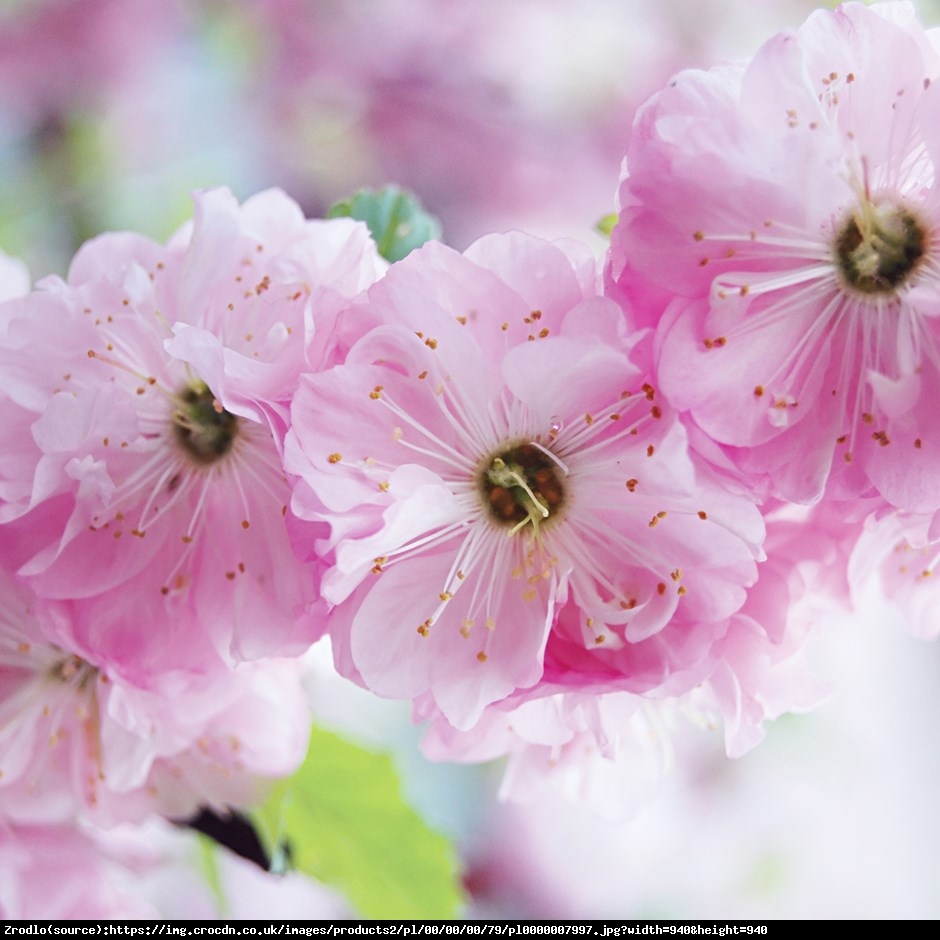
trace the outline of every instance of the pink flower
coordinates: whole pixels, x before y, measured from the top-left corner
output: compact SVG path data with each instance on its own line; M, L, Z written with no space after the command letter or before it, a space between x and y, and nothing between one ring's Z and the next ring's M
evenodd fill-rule
M331 566L322 581L339 669L384 697L414 698L428 691L449 722L465 728L477 721L486 705L540 680L546 645L560 628L568 644L611 683L661 682L688 648L701 655L690 624L721 620L742 604L764 529L754 505L698 477L686 451L685 433L646 377L647 335L631 333L620 307L595 295L595 260L520 234L482 238L462 256L433 242L398 264L347 314L345 324L361 333L341 365L304 377L294 402L285 463L302 478L292 503L299 516L330 524L330 536L316 546ZM647 658L644 676L634 679L619 667ZM677 624L675 644L661 639L670 624ZM557 615L567 599L571 615L562 627Z
M183 671L165 671L146 688L134 685L92 651L76 649L60 641L66 605L42 605L29 591L0 574L0 815L19 822L61 822L82 815L105 825L158 812L174 817L190 816L200 805L237 806L260 798L265 780L292 773L306 752L309 711L297 662L250 663L199 677Z
M622 291L646 278L673 297L657 329L658 375L665 396L725 449L741 470L786 499L810 503L823 495L853 499L873 487L894 505L919 512L940 507L940 444L933 407L940 383L937 317L940 313L940 198L936 184L940 144L940 90L932 82L940 70L938 52L907 4L849 5L813 14L798 31L781 34L764 45L750 63L681 74L639 112L620 190L622 213L611 247L610 272Z
M848 574L856 609L881 611L883 617L894 619L910 633L922 639L932 639L940 635L938 568L940 561L940 517L936 514L912 514L882 510L871 515L859 537L850 560Z
M687 632L706 636L699 658L671 661L672 674L641 692L613 691L615 683L599 672L604 664L596 663L597 680L608 679L608 688L590 692L589 675L574 673L574 657L568 653L568 672L553 663L558 627L550 637L544 678L538 683L488 707L479 722L466 732L452 728L427 696L418 702L417 715L431 722L421 747L435 760L480 761L509 756L501 793L512 800L528 800L550 785L571 800L585 802L604 815L617 817L652 796L672 762L673 740L684 726L724 727L726 753L738 758L764 739L765 723L788 711L803 711L820 703L829 687L810 673L803 654L811 629L822 620L815 594L837 551L830 534L805 520L771 519L765 544L768 554L743 606L720 624L702 623ZM642 658L637 655L634 670L623 669L622 688L643 688ZM585 657L579 668L589 671L593 666Z
M7 333L0 345L0 375L7 398L0 405L4 459L0 466L0 520L7 523L4 553L41 596L74 602L69 618L75 646L91 648L125 671L136 668L136 682L169 668L200 670L202 639L192 635L198 621L212 645L238 659L300 652L321 630L306 611L315 594L314 569L294 556L285 522L290 489L279 456L292 393L301 369L318 365L336 312L383 269L364 225L350 221L306 222L296 204L277 191L264 192L239 206L226 190L196 194L196 219L164 247L132 234L108 234L83 246L70 269L68 282L49 278L27 297L6 302Z

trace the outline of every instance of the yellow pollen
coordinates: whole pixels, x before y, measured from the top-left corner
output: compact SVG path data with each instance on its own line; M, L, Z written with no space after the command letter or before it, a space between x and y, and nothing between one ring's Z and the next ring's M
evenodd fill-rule
M328 460L330 464L335 464L341 461L342 457L340 453L336 452L328 455Z

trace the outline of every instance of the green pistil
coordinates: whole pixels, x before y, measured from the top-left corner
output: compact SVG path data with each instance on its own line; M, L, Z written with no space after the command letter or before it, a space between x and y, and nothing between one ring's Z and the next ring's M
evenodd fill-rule
M847 284L862 293L871 294L891 292L897 289L908 279L926 252L927 237L923 227L916 217L902 206L865 202L859 211L850 216L836 242L835 248L836 262Z
M558 475L558 465L540 448L527 443L509 449L495 456L482 469L479 481L486 504L493 519L509 527L512 534L530 523L537 532L539 525L549 520L562 508L565 498L564 489Z

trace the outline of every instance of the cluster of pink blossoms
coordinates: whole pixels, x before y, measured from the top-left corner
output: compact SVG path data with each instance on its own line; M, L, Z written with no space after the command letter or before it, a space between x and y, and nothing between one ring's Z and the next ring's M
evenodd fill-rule
M0 821L19 826L113 823L250 803L266 779L289 774L302 757L308 729L300 656L328 633L338 672L382 696L409 700L428 726L427 753L454 760L512 756L508 793L556 775L565 789L617 801L628 776L664 746L660 727L683 712L723 721L728 753L740 754L761 740L765 719L815 704L822 689L803 664L818 592L859 597L878 572L888 602L908 607L913 630L933 634L931 574L940 556L940 426L930 402L940 379L940 204L935 186L940 144L940 44L904 4L844 5L768 42L750 62L680 75L639 112L626 159L609 255L598 261L586 247L513 233L483 237L462 254L433 241L388 267L361 222L307 220L285 195L269 190L240 205L224 189L197 193L195 220L162 246L132 234L106 234L81 248L65 281L52 276L30 290L21 267L5 258L0 276Z

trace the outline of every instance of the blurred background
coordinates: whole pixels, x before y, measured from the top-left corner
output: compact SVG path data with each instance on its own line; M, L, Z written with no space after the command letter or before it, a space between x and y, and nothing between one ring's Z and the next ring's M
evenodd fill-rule
M444 240L460 250L484 232L517 228L552 237L573 236L604 250L594 225L611 210L634 109L677 71L747 55L780 28L797 26L816 4L792 0L298 0L0 0L0 248L26 261L34 278L64 271L80 242L105 230L132 229L162 240L191 214L191 190L225 183L242 199L267 186L281 186L314 218L355 189L394 182L413 190L442 223ZM321 722L367 745L392 750L408 796L432 824L457 840L472 914L477 916L637 918L940 917L940 817L933 783L940 777L940 745L931 720L938 707L938 648L910 638L897 623L864 616L827 622L813 653L819 674L833 682L832 699L812 714L778 720L759 749L733 763L724 757L721 735L690 728L676 736L672 768L644 801L624 800L623 812L564 802L548 788L517 804L497 800L502 767L439 766L422 759L406 706L377 700L334 677L322 650L311 683L311 699ZM926 24L940 23L938 4L925 0L917 5Z

